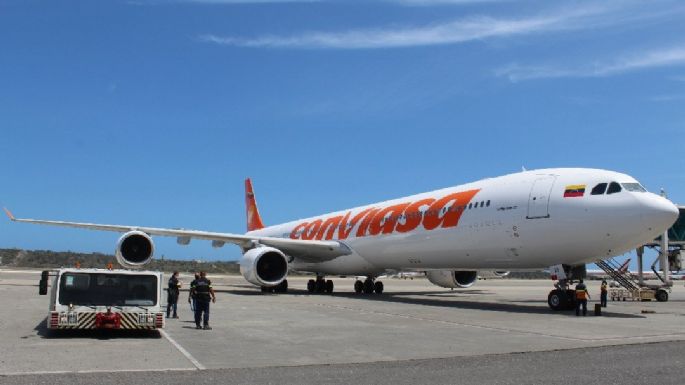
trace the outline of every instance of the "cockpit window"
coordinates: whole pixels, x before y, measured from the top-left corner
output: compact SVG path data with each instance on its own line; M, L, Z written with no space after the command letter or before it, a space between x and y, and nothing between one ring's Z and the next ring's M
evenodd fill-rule
M622 189L620 184L616 182L611 182L609 185L607 192L607 194L612 194L620 192Z
M624 187L627 191L634 192L646 192L646 189L638 183L622 183L623 189Z
M605 193L608 183L599 183L592 189L591 194L592 195L601 195Z

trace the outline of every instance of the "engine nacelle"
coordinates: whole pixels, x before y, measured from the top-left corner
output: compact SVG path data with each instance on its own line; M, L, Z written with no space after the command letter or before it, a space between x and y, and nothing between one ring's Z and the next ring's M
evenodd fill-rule
M446 288L467 288L473 285L477 279L478 275L478 271L462 271L440 270L435 271L427 271L426 274L428 280L435 285Z
M279 285L282 281L286 279L288 271L288 261L286 256L278 249L271 247L258 247L249 250L244 254L240 262L240 269L241 273L247 281L255 285L271 287Z
M148 263L152 259L154 252L154 243L148 234L140 231L131 231L122 235L118 241L115 252L118 263L124 267L129 268L138 268Z

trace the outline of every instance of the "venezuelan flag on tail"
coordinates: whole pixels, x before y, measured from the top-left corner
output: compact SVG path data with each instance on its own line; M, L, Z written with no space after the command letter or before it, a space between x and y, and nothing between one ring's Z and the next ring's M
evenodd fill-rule
M261 229L265 227L262 221L261 217L259 213L250 178L245 179L245 195L247 227L247 231L251 231Z
M583 197L585 192L586 186L587 185L566 185L563 197L565 198L572 197Z

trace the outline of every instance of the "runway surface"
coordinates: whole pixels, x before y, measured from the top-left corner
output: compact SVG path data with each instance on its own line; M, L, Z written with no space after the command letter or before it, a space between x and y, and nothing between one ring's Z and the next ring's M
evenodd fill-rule
M678 281L668 302L610 302L603 316L576 317L573 313L550 311L545 301L552 284L548 281L485 280L468 289L452 291L436 287L423 279L409 280L385 279L386 294L363 296L352 293L353 279L335 279L335 295L310 295L303 290L307 279L290 279L291 293L264 295L237 276L212 277L219 297L211 312L212 331L196 331L184 292L181 296L179 320L169 320L163 333L87 333L51 334L44 328L49 298L37 295L38 272L0 271L0 292L6 316L0 318L0 383L143 383L208 383L217 381L243 383L339 383L353 381L365 383L465 382L469 379L493 383L542 383L558 377L582 379L584 383L636 383L680 383L685 346L685 287ZM589 282L593 298L598 297L598 282Z

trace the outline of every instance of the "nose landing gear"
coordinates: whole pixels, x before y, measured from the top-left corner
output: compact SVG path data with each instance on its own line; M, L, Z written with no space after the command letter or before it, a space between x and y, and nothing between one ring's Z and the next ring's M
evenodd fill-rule
M560 289L558 288L551 291L548 296L548 304L550 308L556 311L567 310L571 310L575 309L575 291L571 289Z

